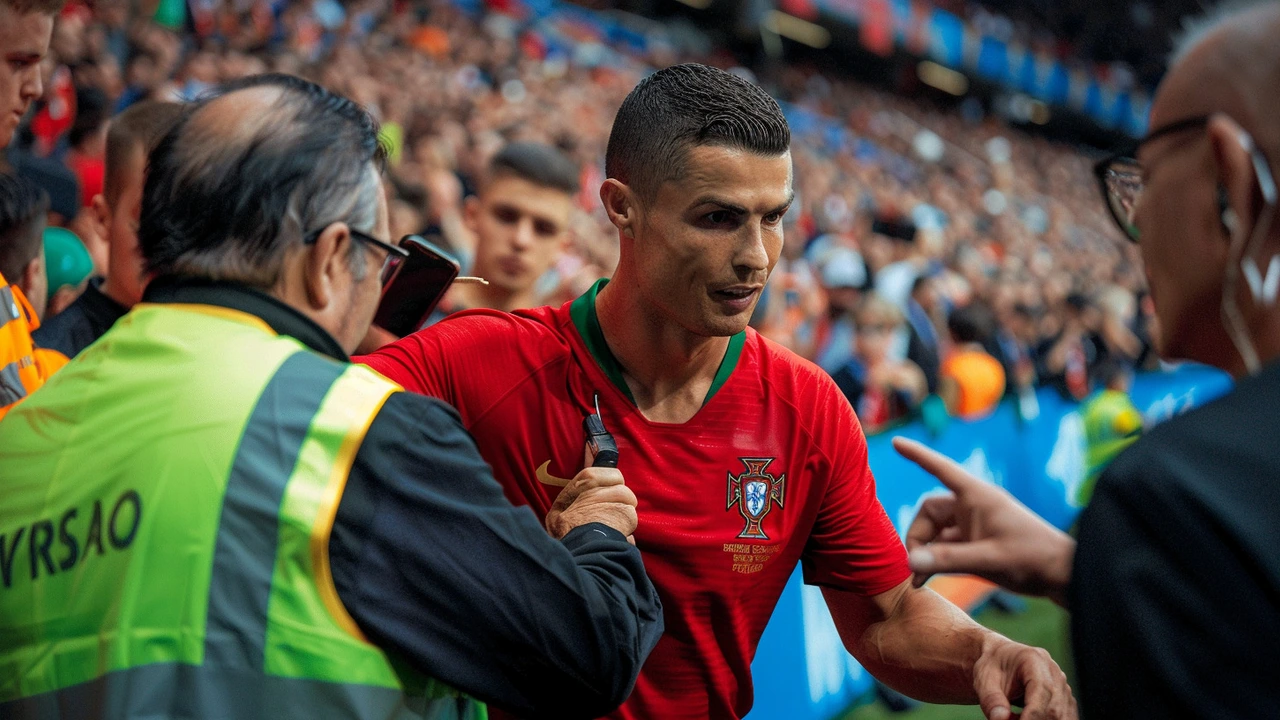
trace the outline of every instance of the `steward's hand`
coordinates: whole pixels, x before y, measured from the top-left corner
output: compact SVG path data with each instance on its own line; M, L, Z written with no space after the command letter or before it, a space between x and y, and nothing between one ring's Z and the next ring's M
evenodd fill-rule
M558 540L575 528L594 522L600 522L621 532L634 544L633 534L637 526L637 499L634 493L626 486L621 472L615 468L600 468L588 466L578 473L561 491L547 515L545 525L549 533Z
M1045 522L1002 489L969 474L955 462L915 441L895 437L893 443L897 451L939 479L953 495L927 498L907 531L906 542L915 587L921 587L933 573L966 573L980 576L1015 592L1046 596L1065 605L1065 591L1070 579L1075 547L1074 539Z

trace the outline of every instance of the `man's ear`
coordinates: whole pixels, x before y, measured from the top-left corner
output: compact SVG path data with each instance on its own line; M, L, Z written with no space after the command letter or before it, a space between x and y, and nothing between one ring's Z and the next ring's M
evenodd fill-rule
M600 198L612 224L626 237L634 239L634 226L638 219L639 209L635 195L630 187L613 178L607 178L600 188Z
M1206 134L1210 144L1216 182L1219 189L1218 212L1221 223L1227 230L1228 241L1239 231L1251 235L1264 201L1260 178L1256 174L1252 160L1253 140L1234 120L1224 114L1219 113L1212 116L1206 126Z
M314 243L305 248L306 254L303 264L304 274L304 285L308 301L312 308L319 311L327 308L346 291L345 287L351 283L351 273L349 256L352 239L347 223L338 222L330 225L319 235Z
M103 194L99 193L94 196L91 201L91 217L96 221L101 237L108 237L108 230L112 221L112 211Z
M39 276L45 273L43 245L36 256L28 263L23 268L20 277L16 279L15 283L29 299L34 295L33 291L39 279Z

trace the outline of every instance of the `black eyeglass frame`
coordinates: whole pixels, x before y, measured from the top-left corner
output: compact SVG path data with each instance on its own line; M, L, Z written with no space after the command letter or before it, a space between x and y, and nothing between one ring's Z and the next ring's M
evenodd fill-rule
M1094 174L1098 182L1102 197L1111 217L1126 239L1135 244L1139 243L1139 238L1136 234L1137 230L1125 218L1121 218L1117 213L1115 205L1111 201L1112 193L1108 185L1108 178L1113 166L1121 162L1125 162L1140 166L1137 156L1139 149L1144 145L1155 140L1175 133L1193 129L1200 129L1206 126L1211 116L1204 115L1173 122L1150 133L1145 137L1130 144L1094 164Z
M348 230L352 237L384 250L387 254L379 275L381 281L385 284L392 275L399 264L409 257L410 252L403 247L382 241L367 234L349 227ZM307 245L314 244L328 226L311 231L303 237L303 244ZM401 239L400 244L403 245L405 239L412 237L414 235L408 235Z
M1212 115L1203 115L1176 121L1162 127L1095 164L1094 170L1104 202L1113 220L1126 238L1136 245L1140 240L1137 228L1118 215L1108 183L1108 176L1113 166L1123 161L1141 167L1141 163L1137 159L1138 150L1144 145L1154 140L1179 132L1206 127ZM1270 206L1276 204L1276 184L1267 156L1250 140L1248 149L1257 179L1261 187L1264 199Z

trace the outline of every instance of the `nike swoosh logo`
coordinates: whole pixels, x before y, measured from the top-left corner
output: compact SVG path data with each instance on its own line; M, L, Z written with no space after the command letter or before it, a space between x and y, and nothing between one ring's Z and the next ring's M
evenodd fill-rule
M550 461L548 460L536 469L536 474L537 480L541 483L553 486L562 487L566 486L571 480L550 475L548 471Z

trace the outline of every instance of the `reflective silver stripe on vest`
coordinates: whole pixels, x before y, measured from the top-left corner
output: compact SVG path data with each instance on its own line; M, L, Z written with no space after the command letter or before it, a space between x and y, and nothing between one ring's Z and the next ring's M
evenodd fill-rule
M19 373L19 363L15 361L0 368L0 407L8 406L24 398L27 393Z
M8 323L9 321L19 319L22 315L21 311L12 290L12 286L6 285L0 289L0 327Z
M287 358L263 390L248 421L227 484L216 538L206 624L204 663L250 669L260 673L264 668L267 613L277 552L280 508L286 485L294 469L309 427L330 387L346 367L309 351L300 351Z
M14 361L0 368L0 407L4 407L23 399L28 394L19 374L20 365L18 361ZM19 319L22 315L11 286L0 287L0 328L12 321Z
M377 687L336 684L303 679L268 676L246 669L166 663L147 665L110 673L95 680L56 691L0 704L0 718L16 720L122 720L140 718L151 720L247 720L287 718L330 720L482 720L481 711L462 697L429 701L407 698L398 690Z

